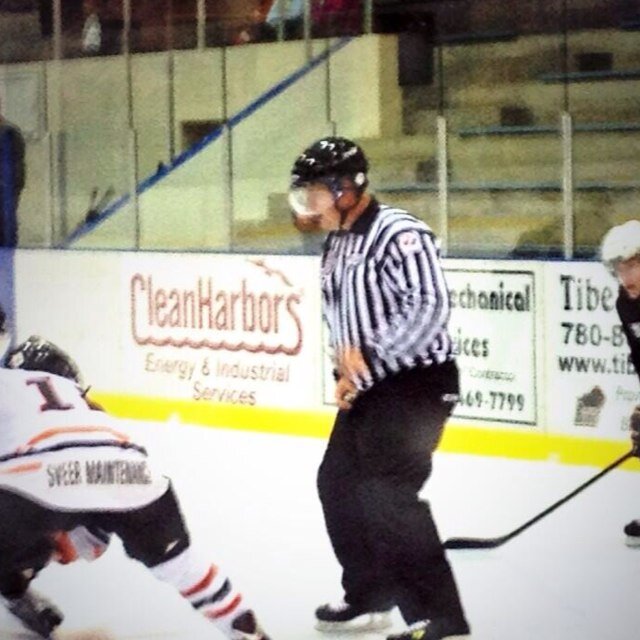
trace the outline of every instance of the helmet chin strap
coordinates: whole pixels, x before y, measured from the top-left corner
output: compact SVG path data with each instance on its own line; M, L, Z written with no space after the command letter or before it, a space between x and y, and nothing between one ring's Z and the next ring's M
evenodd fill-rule
M334 205L336 209L340 214L339 229L344 231L344 226L346 222L350 208L343 209L339 208L337 203L337 199L334 199Z
M345 191L342 189L331 189L334 197L334 206L340 215L339 226L339 230L343 230L349 213L359 205L362 199L364 193L364 189L358 188L353 191L357 193L357 201L352 205L343 209L338 205L338 201Z

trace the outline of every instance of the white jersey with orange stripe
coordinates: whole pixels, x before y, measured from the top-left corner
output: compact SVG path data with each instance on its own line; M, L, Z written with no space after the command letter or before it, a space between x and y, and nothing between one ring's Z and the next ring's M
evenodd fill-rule
M91 408L83 396L83 392L74 381L45 372L0 369L0 487L18 491L51 506L67 509L125 509L148 504L162 495L168 487L168 480L152 470L143 447L133 442L122 428L123 421Z

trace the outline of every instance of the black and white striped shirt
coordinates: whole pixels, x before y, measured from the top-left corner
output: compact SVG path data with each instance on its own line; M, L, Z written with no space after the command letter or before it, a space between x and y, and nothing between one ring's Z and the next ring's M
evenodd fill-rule
M348 231L332 231L325 241L321 267L322 279L323 314L329 330L330 345L336 355L346 347L360 348L371 373L354 381L359 390L364 390L389 375L403 370L439 364L453 359L452 341L446 328L450 313L449 295L441 265L437 240L428 226L404 210L381 205L374 198Z

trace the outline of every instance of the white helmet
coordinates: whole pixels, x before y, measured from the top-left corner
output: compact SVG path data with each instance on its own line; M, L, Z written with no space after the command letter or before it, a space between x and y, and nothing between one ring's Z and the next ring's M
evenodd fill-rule
M640 221L636 220L631 220L611 228L605 235L602 241L600 251L602 263L613 273L618 262L627 260L636 256L640 257Z

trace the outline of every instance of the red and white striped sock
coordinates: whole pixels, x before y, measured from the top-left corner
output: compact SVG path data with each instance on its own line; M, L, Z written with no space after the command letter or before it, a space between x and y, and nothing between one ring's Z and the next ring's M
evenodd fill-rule
M196 610L209 619L228 637L232 636L232 624L233 620L248 610L240 593L234 589L229 578L221 572L217 566L200 560L191 549L188 548L176 557L161 564L151 568L152 573L159 579L172 585L187 599Z

